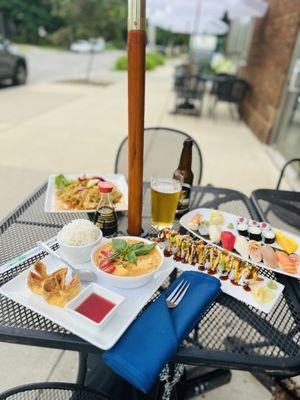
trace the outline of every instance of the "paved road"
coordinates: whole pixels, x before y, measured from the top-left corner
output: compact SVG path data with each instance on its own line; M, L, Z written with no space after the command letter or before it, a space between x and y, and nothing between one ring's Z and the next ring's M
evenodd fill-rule
M23 52L26 56L29 68L29 75L28 84L36 83L57 81L75 79L85 79L87 76L87 72L90 60L90 55L86 54L79 54L66 51L47 50L32 46L27 48ZM107 51L94 55L94 57L91 69L91 79L105 80L112 69L116 59L125 52L119 50Z

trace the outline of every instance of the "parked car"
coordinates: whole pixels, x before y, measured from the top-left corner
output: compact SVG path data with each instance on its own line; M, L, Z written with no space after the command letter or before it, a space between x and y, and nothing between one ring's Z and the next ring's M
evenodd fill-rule
M99 52L103 51L105 48L105 41L102 37L97 39L82 40L78 40L72 43L70 47L70 50L74 52L82 53Z
M0 39L0 81L6 80L10 80L16 85L26 84L28 70L26 60L24 56L20 53L19 53L15 47L11 45L9 41L5 39Z

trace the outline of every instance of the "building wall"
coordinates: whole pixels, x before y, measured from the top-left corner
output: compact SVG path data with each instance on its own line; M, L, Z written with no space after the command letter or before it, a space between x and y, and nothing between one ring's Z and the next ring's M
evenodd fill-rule
M241 108L242 117L261 141L268 143L270 140L272 129L275 123L286 80L289 67L295 45L300 24L300 0L267 0L269 7L267 13L264 18L257 19L254 29L253 36L248 55L247 64L243 72L243 78L250 83L251 88L244 101Z

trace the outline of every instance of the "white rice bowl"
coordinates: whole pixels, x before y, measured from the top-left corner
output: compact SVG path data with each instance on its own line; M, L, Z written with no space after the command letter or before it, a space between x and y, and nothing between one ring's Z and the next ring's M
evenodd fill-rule
M92 244L96 242L101 234L100 231L91 221L83 219L76 219L63 227L59 234L60 236L60 241L67 245L72 246L84 246Z
M57 236L58 243L63 254L66 258L75 263L85 263L89 261L90 257L93 247L100 243L102 239L102 231L97 227L90 221L85 219L77 219L64 226Z

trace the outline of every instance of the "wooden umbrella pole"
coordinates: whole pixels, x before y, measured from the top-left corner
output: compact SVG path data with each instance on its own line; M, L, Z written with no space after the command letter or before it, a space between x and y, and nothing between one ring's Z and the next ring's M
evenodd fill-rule
M128 25L128 183L129 187L128 222L128 232L132 235L140 236L142 225L142 205L143 183L143 158L144 136L144 113L145 91L145 55L146 39L145 28L146 0L129 0Z

